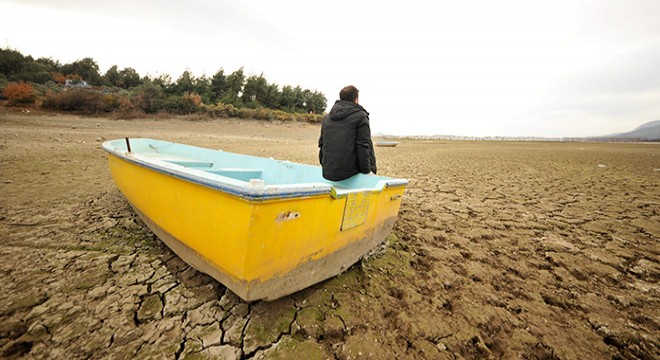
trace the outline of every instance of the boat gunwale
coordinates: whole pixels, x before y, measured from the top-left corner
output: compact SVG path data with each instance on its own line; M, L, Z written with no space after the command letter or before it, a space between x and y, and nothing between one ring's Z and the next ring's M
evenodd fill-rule
M361 192L380 192L387 188L406 186L409 182L405 179L393 178L379 180L373 188L342 188L331 184L318 182L314 183L279 184L275 189L267 186L257 187L251 187L250 183L221 175L186 167L156 159L139 159L140 154L117 150L111 147L113 143L121 140L109 140L102 144L102 149L118 158L146 168L200 185L234 195L247 200L258 201L277 199L295 198L329 194L334 198L341 198L350 193ZM148 141L152 139L139 138ZM180 144L187 146L192 145Z

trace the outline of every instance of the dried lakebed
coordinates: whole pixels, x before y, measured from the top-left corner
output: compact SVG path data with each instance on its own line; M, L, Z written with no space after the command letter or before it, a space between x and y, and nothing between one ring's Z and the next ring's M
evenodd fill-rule
M213 279L190 268L148 231L113 185L100 141L126 137L149 137L242 153L316 164L317 125L230 120L155 119L117 120L56 115L0 113L0 297L0 358L194 358L445 359L518 358L535 359L660 358L659 242L660 228L660 147L656 144L453 142L403 140L396 148L376 147L380 173L410 179L396 226L387 246L341 275L274 302L245 303Z

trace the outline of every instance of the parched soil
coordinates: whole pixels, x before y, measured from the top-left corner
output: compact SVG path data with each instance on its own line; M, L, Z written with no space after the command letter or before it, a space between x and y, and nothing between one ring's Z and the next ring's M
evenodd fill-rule
M143 358L304 359L472 359L495 358L540 359L660 359L660 144L549 143L533 142L451 142L403 140L396 148L376 148L380 174L410 179L395 228L386 245L339 276L274 302L243 302L216 281L186 265L145 227L112 183L101 141L126 137L147 137L316 165L318 125L230 120L204 120L187 118L123 120L43 114L23 114L0 109L0 358L115 359Z

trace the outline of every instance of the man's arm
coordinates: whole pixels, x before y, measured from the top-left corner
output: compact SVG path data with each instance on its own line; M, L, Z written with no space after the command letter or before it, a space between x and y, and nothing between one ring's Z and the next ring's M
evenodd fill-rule
M358 162L359 169L361 173L367 174L371 172L371 139L369 121L368 116L365 116L362 121L358 124L356 140L356 147Z
M375 156L375 151L373 145L373 143L370 139L370 167L371 171L374 175L377 174L377 168Z
M322 164L323 154L323 128L321 128L321 133L318 141L319 151L319 163Z

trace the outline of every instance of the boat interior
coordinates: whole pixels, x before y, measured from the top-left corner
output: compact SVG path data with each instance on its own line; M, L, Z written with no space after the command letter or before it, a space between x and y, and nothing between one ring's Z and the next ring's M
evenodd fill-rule
M322 177L321 167L282 160L233 153L150 139L130 139L130 152L124 139L107 142L108 151L120 153L124 156L145 162L157 168L162 167L215 181L222 181L235 186L247 187L254 184L271 188L312 185L330 185L337 194L358 190L379 190L386 185L399 185L396 179L373 175L357 175L345 180L336 182L327 180Z

